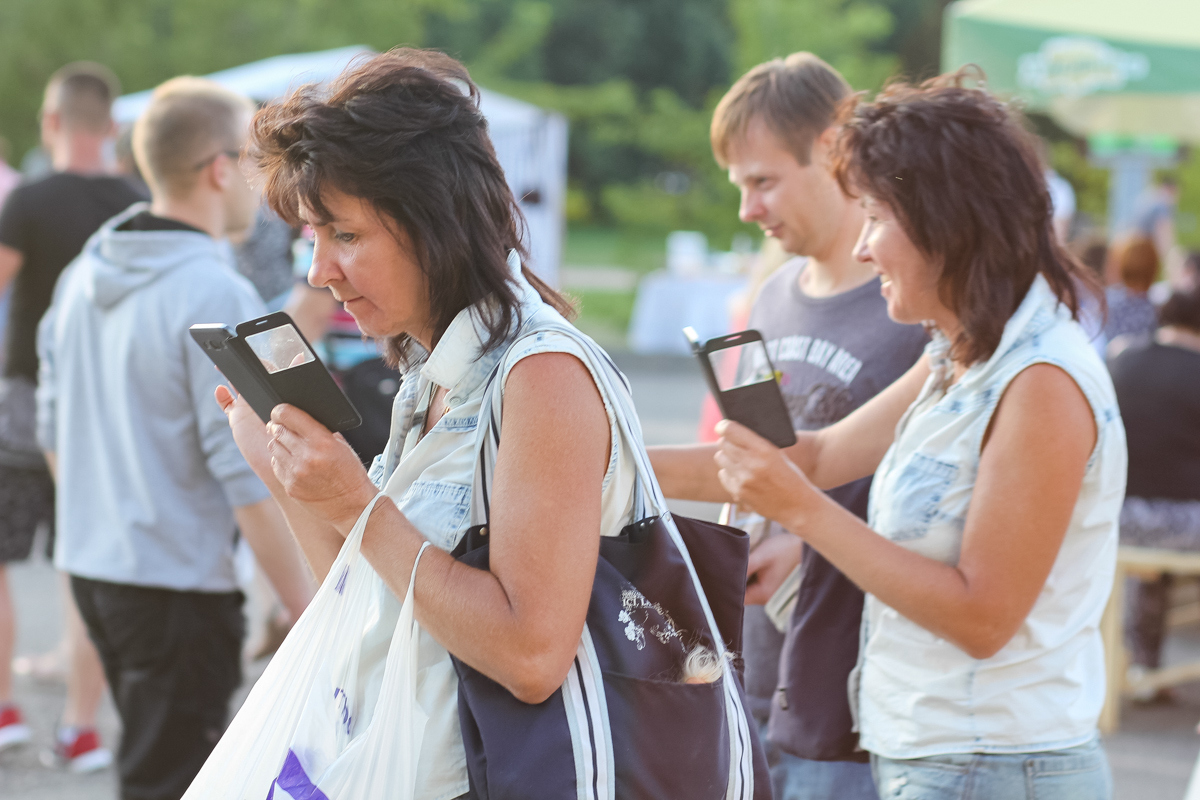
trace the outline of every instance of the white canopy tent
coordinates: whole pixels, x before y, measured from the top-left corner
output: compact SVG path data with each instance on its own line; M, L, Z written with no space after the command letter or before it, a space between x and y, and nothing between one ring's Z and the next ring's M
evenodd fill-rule
M528 224L531 265L540 276L552 285L557 286L564 228L567 154L567 124L565 118L527 103L482 89L481 109L488 121L490 134L510 187L519 199ZM277 56L204 76L261 103L281 97L294 87L311 82L326 82L337 76L357 57L374 52L365 47L354 46L318 52ZM152 92L148 90L119 97L114 106L114 116L119 123L133 122L149 102Z

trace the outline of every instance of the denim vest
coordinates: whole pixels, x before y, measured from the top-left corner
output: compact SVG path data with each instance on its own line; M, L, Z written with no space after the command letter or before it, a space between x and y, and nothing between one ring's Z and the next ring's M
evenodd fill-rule
M862 748L896 760L939 754L1029 752L1072 747L1092 739L1106 690L1103 648L1098 626L1112 585L1116 557L1118 520L1125 487L1127 445L1109 373L1089 345L1087 337L1040 274L1005 328L999 345L990 360L971 366L956 384L947 387L949 341L938 333L926 351L935 369L919 396L899 422L895 440L877 470L870 498L869 525L881 535L929 558L952 565L958 561L986 428L1009 383L1024 369L1038 363L1054 364L1069 374L1083 391L1094 416L1098 436L1061 549L1034 607L1012 639L994 656L977 660L868 594L864 610L859 664L850 680L851 701L856 703Z
M466 308L456 316L427 359L407 374L394 402L391 432L386 450L374 462L368 475L395 503L401 512L435 546L451 552L471 525L472 492L478 457L476 431L486 387L494 372L501 388L512 368L524 357L547 352L569 352L587 363L578 341L553 329L568 325L556 311L542 302L536 291L521 276L515 253L509 257L520 301L520 322L504 344L484 352L486 337L476 307ZM467 793L469 788L458 711L456 675L448 652L422 628L419 641L420 669L417 684L417 701L428 717L418 769L416 800L448 800ZM618 431L612 406L606 397L613 447L602 487L601 535L615 535L632 520L635 470L634 460ZM399 616L400 602L380 582L379 622L364 633L364 654L378 647L380 658L361 667L367 677L359 683L368 687L358 708L372 709L382 675L383 659ZM435 386L447 387L446 412L426 435L421 436L429 400Z

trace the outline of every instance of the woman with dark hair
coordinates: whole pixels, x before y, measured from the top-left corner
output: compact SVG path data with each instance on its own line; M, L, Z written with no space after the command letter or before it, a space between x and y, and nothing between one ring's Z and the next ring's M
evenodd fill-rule
M904 377L845 419L819 432L798 432L799 443L783 452L743 427L725 421L711 483L804 539L867 592L860 659L849 686L863 748L871 752L877 787L885 798L1107 798L1112 780L1095 728L1105 695L1103 647L1098 627L1112 582L1126 463L1125 441L1111 380L1076 320L1084 287L1094 284L1054 237L1049 198L1031 140L1010 109L982 89L967 88L962 72L918 87L898 84L847 111L838 146L838 174L845 188L860 196L868 214L855 254L879 271L889 314L897 322L926 324L933 336L924 358ZM868 525L836 506L821 491L875 472Z
M1128 440L1129 464L1127 495L1121 514L1121 542L1129 545L1187 551L1200 551L1200 287L1173 293L1159 311L1159 326L1153 337L1127 342L1127 346L1114 353L1109 364ZM1125 628L1131 651L1130 677L1135 681L1147 670L1159 669L1171 575L1163 575L1155 580L1139 580L1130 594L1129 618ZM1167 690L1148 690L1142 698L1169 697Z
M522 218L489 140L477 89L460 63L438 52L399 49L358 62L328 88L304 87L255 115L249 152L272 208L292 225L309 225L316 234L310 284L329 288L366 334L385 342L389 358L405 372L386 449L367 472L344 440L292 405L277 406L265 427L245 402L224 389L217 392L243 453L276 498L317 576L324 581L348 533L366 517L361 553L392 593L380 592L378 620L365 632L358 691L378 693L387 649L411 575L415 581L414 610L421 629L415 703L429 716L421 744L415 798L441 800L468 794L468 757L460 722L457 671L476 670L522 704L543 704L595 653L581 655L601 537L617 535L658 501L626 383L602 351L565 321L569 305L523 265ZM608 719L587 718L585 729L600 752L575 753L588 766L587 791L611 796L610 780L621 784L624 751L602 763ZM469 567L452 556L479 512L490 549L487 569ZM682 683L715 683L731 672L712 658L698 678L684 671ZM561 796L546 789L546 774L517 775L532 796ZM684 651L678 636L636 643L638 655L649 658L659 644ZM351 697L358 728L374 700ZM485 754L475 752L470 782L479 781ZM735 750L726 738L711 760L730 759ZM545 741L519 743L540 750L541 766L548 765ZM739 703L726 680L720 691L734 709ZM730 781L741 780L738 761L729 763ZM645 776L671 786L677 774ZM567 782L585 778L569 764ZM579 680L596 682L598 669Z

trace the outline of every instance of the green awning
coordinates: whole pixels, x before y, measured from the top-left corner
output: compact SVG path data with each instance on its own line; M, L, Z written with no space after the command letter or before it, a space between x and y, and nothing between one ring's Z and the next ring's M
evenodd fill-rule
M1169 136L1182 141L1200 142L1200 0L959 0L946 8L943 43L943 70L951 70L970 62L983 67L992 90L1021 97L1029 109L1048 113L1067 130L1081 136L1096 133Z

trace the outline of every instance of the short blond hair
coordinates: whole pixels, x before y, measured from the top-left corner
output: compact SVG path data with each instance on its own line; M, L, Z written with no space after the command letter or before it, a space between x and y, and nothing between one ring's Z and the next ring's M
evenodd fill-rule
M783 58L777 58L753 67L732 86L716 107L710 129L710 137L714 156L723 169L728 167L730 151L744 136L752 120L761 120L783 143L801 165L810 163L813 142L834 122L840 103L853 92L851 87L833 67L812 53L798 52Z
M254 106L252 101L209 80L184 75L165 82L155 90L149 105L135 123L132 138L134 157L140 170L152 189L172 195L186 194L195 184L196 175L205 160L225 151L239 150L245 141Z

